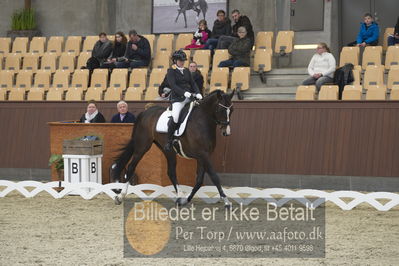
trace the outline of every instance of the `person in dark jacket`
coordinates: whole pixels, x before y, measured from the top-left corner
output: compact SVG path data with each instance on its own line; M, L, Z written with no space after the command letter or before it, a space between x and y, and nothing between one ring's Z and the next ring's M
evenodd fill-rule
M254 33L253 28L251 22L247 16L243 15L240 14L239 10L236 9L232 11L232 18L235 23L232 28L232 34L229 36L222 36L220 37L218 42L217 49L227 49L233 41L239 37L238 34L238 28L242 27L246 27L245 28L247 32L247 37L250 39L252 47L254 43Z
M81 116L80 121L82 123L105 123L105 119L103 115L98 111L96 104L96 102L92 100L88 102L87 111L86 113Z
M194 61L192 61L189 65L189 71L191 72L194 82L196 83L199 90L201 94L203 94L204 80L204 78L201 73L197 68L197 63Z
M170 95L170 100L172 104L172 114L168 123L168 142L165 147L166 150L171 150L175 130L176 130L179 119L180 112L186 104L190 102L190 98L195 98L201 101L202 96L188 69L184 67L184 63L187 59L186 54L182 50L178 50L173 53L172 58L173 63L176 64L176 68L169 68L166 75L168 84L171 90Z
M131 30L129 33L129 41L127 45L123 60L122 62L116 62L115 67L118 68L132 68L132 69L141 67L145 67L149 65L151 58L151 52L150 45L147 39L141 35L138 35L136 30Z
M103 32L99 34L99 39L95 44L92 51L92 56L88 60L86 66L86 68L90 69L90 70L101 67L110 55L112 51L112 45L111 41L108 40L106 33Z
M213 52L213 51L216 47L220 36L226 35L230 35L232 31L231 26L231 22L229 18L226 15L224 10L218 10L217 13L217 18L214 22L212 31L211 36L211 38L207 40L207 41L204 48L209 49Z
M388 46L394 46L394 45L399 43L399 17L398 17L396 25L395 24L394 34L388 37Z
M115 41L113 42L112 51L106 62L102 65L102 68L114 68L116 62L125 60L123 58L126 50L127 40L127 39L124 33L119 31L115 35Z
M247 37L247 33L245 27L239 27L238 32L239 38L233 41L233 43L229 46L228 51L230 55L230 59L223 61L219 62L219 67L235 67L246 66L246 67L250 65L250 54L252 47L251 40Z
M379 32L379 27L377 23L374 20L371 14L367 12L364 16L364 22L361 23L360 30L357 37L357 40L353 42L348 44L348 46L357 46L361 47L370 46L377 46L378 44Z
M120 101L117 103L117 107L118 113L113 116L111 120L111 123L135 123L136 118L135 117L132 113L128 112L128 104L124 101Z

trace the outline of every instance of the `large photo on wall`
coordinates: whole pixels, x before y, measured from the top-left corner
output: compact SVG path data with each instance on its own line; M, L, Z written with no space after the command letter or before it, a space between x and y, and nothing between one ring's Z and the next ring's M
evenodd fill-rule
M153 0L152 11L152 33L156 34L161 33L170 33L193 32L197 29L199 21L205 18L209 29L212 29L216 16L218 10L224 10L228 15L228 0Z

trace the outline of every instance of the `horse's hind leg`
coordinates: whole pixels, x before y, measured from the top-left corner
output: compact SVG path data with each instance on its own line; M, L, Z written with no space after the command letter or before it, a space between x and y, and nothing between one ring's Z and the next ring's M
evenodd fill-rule
M185 28L187 28L187 23L186 12L183 12L184 19L185 23Z
M213 183L217 188L219 192L221 198L224 202L224 206L227 208L229 208L233 205L232 204L228 199L223 190L221 186L220 179L216 172L214 170L209 160L207 158L204 162L204 166L206 171L209 175Z
M176 24L181 13L181 11L179 8L178 13L178 14L175 20L175 22Z

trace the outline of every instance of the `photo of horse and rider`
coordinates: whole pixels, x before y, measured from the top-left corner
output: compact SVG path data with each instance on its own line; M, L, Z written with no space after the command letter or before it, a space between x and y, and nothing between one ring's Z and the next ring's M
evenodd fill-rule
M219 9L227 10L228 6L228 0L153 0L152 33L172 33L193 32L198 26L198 22L203 19L207 20L209 29L213 27L214 16Z

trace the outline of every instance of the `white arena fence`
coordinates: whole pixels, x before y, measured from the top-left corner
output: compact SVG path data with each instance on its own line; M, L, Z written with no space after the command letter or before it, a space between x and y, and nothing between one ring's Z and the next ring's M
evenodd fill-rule
M354 191L339 191L329 192L311 189L295 190L276 188L261 189L246 187L223 188L226 195L237 202L246 205L257 199L263 199L268 202L272 202L280 206L293 199L305 205L306 203L311 204L316 207L325 202L332 202L343 210L350 210L362 203L367 203L380 211L387 211L399 205L399 194L387 192L382 192L362 193ZM14 182L6 180L0 180L0 198L5 197L13 191L17 191L25 197L30 198L35 196L42 192L46 192L56 199L62 198L70 194L78 195L87 200L91 199L99 194L104 193L112 199L117 195L112 189L126 189L126 184L120 183L100 184L91 182L79 183L70 183L55 181L56 182L43 183L35 181L28 181ZM127 194L133 194L142 199L154 199L160 197L167 197L172 200L176 200L176 194L173 186L169 186L165 187L152 184L142 184L128 187ZM202 186L195 196L202 199L208 203L217 203L220 199L216 187L212 186ZM191 192L192 187L180 185L180 188L186 196ZM63 190L59 192L54 188L63 187ZM347 203L342 199L352 199ZM385 204L378 201L379 200L385 201Z

